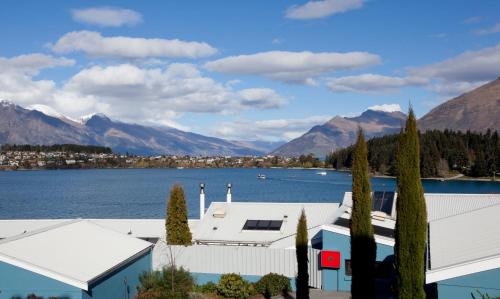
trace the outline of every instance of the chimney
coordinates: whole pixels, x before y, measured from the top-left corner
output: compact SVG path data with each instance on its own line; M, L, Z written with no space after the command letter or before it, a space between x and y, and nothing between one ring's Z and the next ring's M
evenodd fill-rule
M205 187L204 183L201 183L200 186L200 220L202 220L205 212Z
M228 182L227 186L227 190L226 201L227 203L231 203L232 199L231 188L232 187L230 182L229 184Z

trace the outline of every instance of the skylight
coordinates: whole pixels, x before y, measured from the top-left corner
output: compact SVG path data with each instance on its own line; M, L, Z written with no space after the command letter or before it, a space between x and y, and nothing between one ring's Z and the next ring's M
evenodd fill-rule
M281 220L247 220L244 225L243 230L260 230L275 231L279 231L281 228L283 221Z

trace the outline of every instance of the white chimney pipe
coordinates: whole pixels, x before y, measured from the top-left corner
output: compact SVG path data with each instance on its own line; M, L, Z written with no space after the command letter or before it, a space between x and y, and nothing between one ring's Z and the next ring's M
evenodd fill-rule
M200 186L200 220L203 219L205 211L205 190L204 192L205 187L204 183L201 183Z
M228 183L227 186L227 190L226 201L227 203L231 203L232 199L231 188L231 183Z

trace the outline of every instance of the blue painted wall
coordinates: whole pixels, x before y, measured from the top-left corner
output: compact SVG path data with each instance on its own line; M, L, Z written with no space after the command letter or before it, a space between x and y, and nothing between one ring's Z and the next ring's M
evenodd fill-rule
M7 299L19 297L24 298L33 293L46 298L50 296L61 297L71 299L82 299L82 290L53 279L47 277L0 261L0 298L5 298Z
M137 286L139 286L139 276L144 272L150 272L152 269L152 255L150 250L149 252L116 271L90 286L90 290L88 292L84 291L82 299L107 299L111 298L122 299L134 299L137 293Z
M323 230L320 232L321 236L321 249L326 250L331 250L340 251L341 257L340 269L336 270L332 269L324 269L322 272L322 285L324 290L335 291L342 291L349 292L351 288L351 276L346 276L345 261L350 259L350 237L345 235ZM382 261L395 253L392 246L385 245L377 243L377 255L376 257L377 261Z
M438 299L469 299L473 298L471 294L472 294L477 298L482 298L477 292L477 290L484 294L488 294L492 299L500 295L500 269L495 269L493 270L485 271L437 282L438 290Z

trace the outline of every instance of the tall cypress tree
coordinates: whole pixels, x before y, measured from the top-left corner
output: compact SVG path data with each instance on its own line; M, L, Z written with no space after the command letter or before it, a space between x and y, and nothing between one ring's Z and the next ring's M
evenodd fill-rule
M352 271L351 292L353 299L360 298L374 298L375 294L374 287L374 282L376 251L376 247L371 219L371 191L368 170L368 152L362 129L360 128L358 132L357 141L355 145L353 156L352 177L352 194L353 204L350 227L351 243L351 267Z
M179 185L174 185L170 192L170 196L168 202L167 209L166 230L166 234L167 244L172 245L191 245L192 237L188 224L186 203L183 188Z
M424 286L425 280L425 252L427 228L427 217L426 208L420 176L419 157L419 140L415 116L411 107L405 127L400 134L397 155L397 189L398 193L397 204L397 214L395 238L395 251L397 294L397 298L402 299L414 299L425 298Z
M298 270L296 280L296 290L297 298L304 299L309 299L309 285L308 262L308 241L307 222L305 212L306 211L302 210L297 227L296 242L296 250L297 266Z

